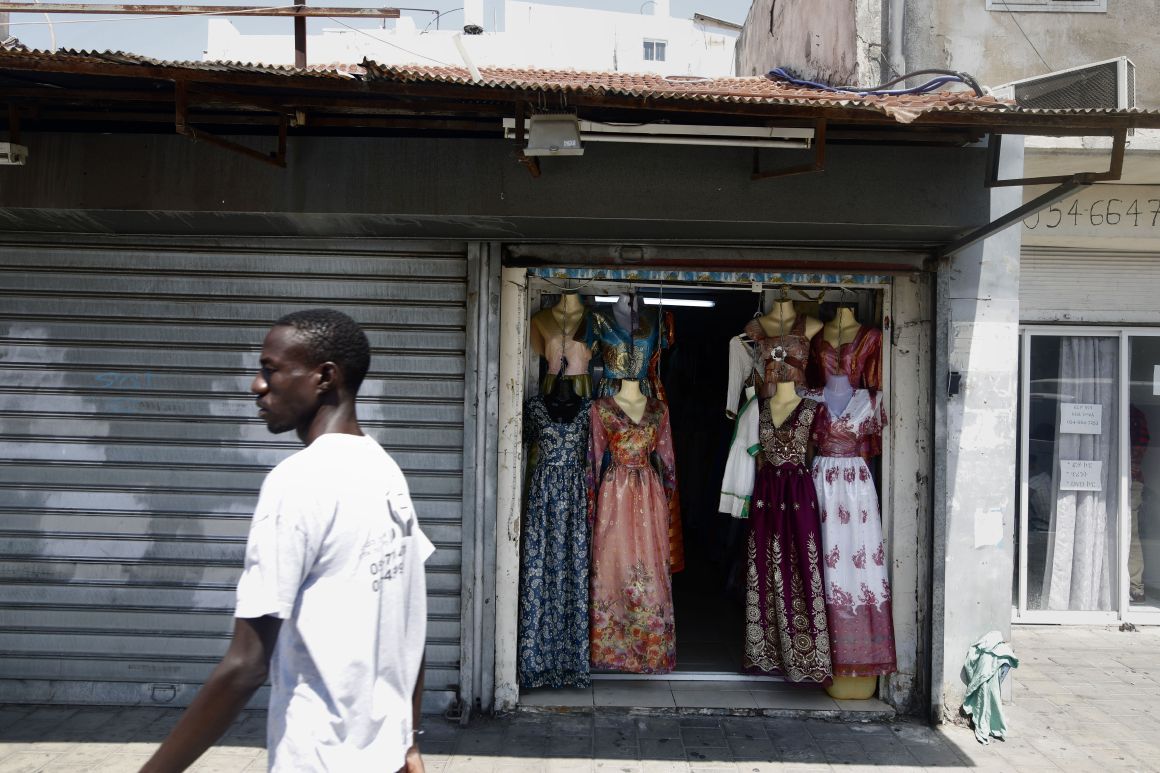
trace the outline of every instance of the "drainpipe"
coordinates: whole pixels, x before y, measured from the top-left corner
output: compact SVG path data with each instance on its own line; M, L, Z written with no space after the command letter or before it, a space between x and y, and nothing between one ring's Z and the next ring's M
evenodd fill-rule
M888 11L888 65L891 71L890 78L899 77L907 72L904 51L904 18L905 0L889 0ZM883 77L883 81L890 79Z

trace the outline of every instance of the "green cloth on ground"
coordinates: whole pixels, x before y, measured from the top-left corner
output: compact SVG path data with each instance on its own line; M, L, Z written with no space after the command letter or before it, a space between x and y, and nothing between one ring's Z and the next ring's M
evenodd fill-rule
M968 682L962 709L972 720L976 739L983 744L989 744L990 737L1005 738L1007 727L1004 719L1000 694L1000 680L1010 668L1018 668L1018 660L1009 646L998 631L991 631L969 648L965 665Z

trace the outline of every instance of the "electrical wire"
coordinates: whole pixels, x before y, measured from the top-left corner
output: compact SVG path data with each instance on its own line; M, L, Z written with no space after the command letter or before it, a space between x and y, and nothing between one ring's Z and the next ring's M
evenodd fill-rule
M420 33L421 34L426 34L432 25L438 22L441 17L459 11L463 11L464 7L460 7L446 11L436 13L435 15L428 23Z
M338 24L351 30L367 36L380 43L382 43L414 56L424 59L446 67L456 67L456 66L410 50L371 34L368 32L348 24L334 17L325 17Z
M1047 69L1048 73L1055 70L1045 59L1020 24L1017 17L1008 4L1006 0L1000 0L1010 16L1013 22L1026 41L1039 59Z
M46 26L76 24L90 24L119 22L126 23L151 20L176 19L229 15L242 15L271 10L294 8L294 4L279 6L273 6L249 9L242 8L236 11L221 11L145 16L135 16L131 17L119 16L113 18L95 19L62 20L42 22L8 22L8 26Z
M835 86L799 78L784 68L775 68L768 73L770 77L785 81L797 86L813 88L832 92L856 94L862 96L887 96L929 93L949 83L961 83L971 88L977 96L983 96L985 92L974 77L964 72L931 68L908 73L881 85L870 87L844 86ZM912 77L925 74L935 74L939 76L915 87L900 89L888 89L889 86L902 82Z

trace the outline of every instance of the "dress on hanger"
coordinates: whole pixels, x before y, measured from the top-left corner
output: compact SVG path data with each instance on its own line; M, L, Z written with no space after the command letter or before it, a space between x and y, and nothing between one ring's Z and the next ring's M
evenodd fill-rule
M750 529L747 543L746 624L743 665L747 671L763 674L777 673L794 682L829 682L833 674L824 594L818 500L806 464L808 444L817 418L825 412L825 406L804 397L779 427L773 424L768 403L763 403L759 419L760 455L749 518Z
M808 366L806 371L807 383L812 390L824 388L827 375L846 374L853 389L881 390L882 370L882 330L862 325L852 340L836 347L826 341L823 334L818 334L812 339Z
M600 308L590 311L588 344L600 350L603 366L602 378L596 387L596 396L601 397L610 397L618 392L620 379L631 379L640 381L641 392L648 396L664 399L658 372L654 372L650 365L655 353L659 358L659 350L671 344L670 336L660 334L658 330L659 323L671 314L644 313L638 314L636 328L631 335L618 325L611 310Z
M669 501L676 491L675 463L667 405L651 397L639 422L632 421L611 397L594 400L590 412L591 438L589 456L590 516L592 541L590 654L592 669L640 673L667 673L675 667L675 627L670 572ZM649 461L654 451L660 467L659 473ZM601 470L606 450L610 451L610 464Z
M739 412L730 445L722 482L718 511L742 519L749 517L756 470L754 455L760 451L759 428L760 403L756 395L748 397Z
M780 335L768 336L758 319L753 319L746 326L742 334L731 339L729 347L729 374L726 403L726 414L734 417L743 387L749 385L756 386L760 398L772 397L778 382L791 381L800 387L805 385L805 371L810 351L810 338L805 335L807 316L798 314L790 328Z
M672 313L639 314L632 338L624 329L619 327L611 310L595 309L590 312L589 338L593 348L600 348L603 364L603 375L596 387L597 397L610 397L619 391L621 378L639 380L642 393L667 403L666 396L660 376L660 359L662 350L673 346L675 339ZM670 499L669 531L671 572L679 572L685 567L682 523L679 497L675 491Z
M562 330L552 336L549 331L541 330L545 340L544 358L547 365L547 371L541 384L541 394L551 394L563 361L568 361L563 377L571 383L576 394L586 398L591 397L593 390L593 383L589 368L592 352L588 339L589 316L590 312L586 310L577 328L571 336L565 336Z
M523 522L519 605L518 676L520 687L589 687L588 587L589 563L587 460L590 400L583 400L575 418L568 423L553 421L540 395L526 401L524 421L524 442L539 445L538 459L530 475L528 502Z
M834 673L841 676L869 676L890 673L897 669L891 605L891 596L877 492L865 459L875 455L886 419L880 394L858 388L840 415L825 411L815 423L813 437L816 448L812 474L821 510L822 550L825 564L826 600Z

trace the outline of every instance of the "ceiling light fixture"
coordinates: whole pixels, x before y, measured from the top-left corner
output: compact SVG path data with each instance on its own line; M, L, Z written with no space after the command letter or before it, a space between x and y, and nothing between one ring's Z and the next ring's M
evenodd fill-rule
M583 155L579 122L575 114L542 114L533 116L529 119L527 135L528 143L523 152L528 156L576 156ZM512 131L510 136L514 138L514 119L512 119Z
M717 126L659 123L635 124L606 123L581 120L573 115L536 115L529 118L528 147L524 152L529 155L578 155L582 153L543 152L544 141L537 136L537 124L545 132L550 124L552 131L563 131L566 125L571 139L574 130L576 147L582 142L604 142L790 148L799 149L810 148L814 135L814 128L788 127ZM515 118L504 118L503 122L505 138L515 139Z

